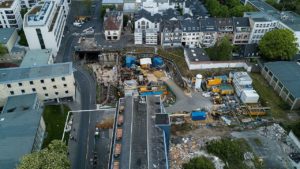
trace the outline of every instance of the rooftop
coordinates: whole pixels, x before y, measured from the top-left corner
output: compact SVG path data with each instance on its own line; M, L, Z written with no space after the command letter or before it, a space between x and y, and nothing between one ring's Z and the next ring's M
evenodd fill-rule
M0 44L6 44L9 40L13 34L16 30L16 28L1 28L0 31Z
M102 3L105 4L123 4L124 2L124 0L102 0Z
M45 25L55 5L55 1L44 1L46 2L42 2L37 5L36 5L29 10L26 14L25 16L25 20L27 24L27 26L41 26Z
M0 1L0 8L10 8L14 1L15 0L5 0L3 1L4 2Z
M158 14L151 15L151 13L143 9L139 10L136 14L135 12L135 20L140 20L138 19L144 18L152 22L160 22L162 17L161 15L157 13Z
M10 83L18 81L34 79L47 78L56 77L60 77L65 75L69 75L73 74L72 64L71 62L68 62L64 63L59 63L55 64L47 65L32 67L24 67L10 68L0 69L0 83Z
M283 85L295 98L300 98L300 92L299 88L300 84L300 65L296 63L298 62L288 61L279 61L275 62L271 62L265 63L265 65Z
M106 13L104 21L104 29L107 30L119 30L122 25L123 16L122 12L118 11L113 11Z
M47 65L49 61L50 57L52 57L52 53L51 50L47 49L43 49L45 50L31 50L27 51L27 52L22 61L20 67L29 67L36 66Z
M190 19L192 20L183 20L181 21L181 25L183 29L183 32L196 32L200 31L200 25L198 21L194 19Z
M210 60L207 54L203 48L185 48L184 51L185 49L185 53L187 57L190 62L208 61Z
M163 130L154 123L157 121L162 123L168 125L169 123L168 115L164 113L161 109L160 100L160 96L147 96L130 97L132 96L120 99L120 104L125 105L124 117L123 132L123 136L121 142L122 146L121 150L121 154L119 158L114 160L120 160L120 169L135 169L139 168L158 169L163 169L167 168L168 164L166 145L164 134ZM157 120L156 114L158 113L163 116ZM167 120L163 118L167 116Z
M43 110L43 108L35 106L38 99L36 94L27 94L25 95L12 96L8 97L6 104L0 116L0 163L1 169L10 169L15 168L21 157L26 154L31 153L33 146L35 136L39 125Z

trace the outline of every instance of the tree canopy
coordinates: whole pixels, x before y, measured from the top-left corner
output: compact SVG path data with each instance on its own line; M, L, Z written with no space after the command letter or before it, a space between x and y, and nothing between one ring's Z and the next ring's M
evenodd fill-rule
M48 147L40 151L31 153L24 156L22 158L19 165L18 165L17 169L65 169L69 169L70 167L70 162L67 156L67 146L61 141L57 140L53 140L48 146Z
M259 49L262 56L264 58L268 60L291 60L295 56L298 51L296 40L296 36L295 38L294 33L287 29L277 29L266 33L263 37L259 43Z
M206 0L205 3L206 6L211 15L215 17L239 17L243 16L243 12L247 12L255 10L250 6L241 4L239 0L228 0L223 4L222 4L217 0Z
M1 44L0 45L0 56L1 56L7 53L7 50L5 46Z
M207 52L211 60L217 60L219 61L230 60L232 56L232 53L233 47L227 36L224 36L220 41L215 44L215 46L207 49Z
M203 156L199 156L201 157L197 157L192 159L188 162L189 163L183 164L183 169L215 169L214 164L207 158Z

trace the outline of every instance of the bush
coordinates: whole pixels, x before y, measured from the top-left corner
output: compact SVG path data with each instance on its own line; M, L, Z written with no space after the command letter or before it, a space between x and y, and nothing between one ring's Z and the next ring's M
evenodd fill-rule
M197 157L192 159L188 162L189 163L183 164L183 169L215 169L214 164L207 158L203 156L199 156L201 157Z
M20 44L18 45L27 46L28 46L28 43L23 29L22 29L18 31L18 36L19 34L20 39L18 43Z

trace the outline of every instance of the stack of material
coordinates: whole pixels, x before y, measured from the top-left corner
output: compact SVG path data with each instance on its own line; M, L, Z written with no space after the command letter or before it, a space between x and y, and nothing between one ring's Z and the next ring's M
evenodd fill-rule
M230 75L231 77L232 75L234 87L237 94L240 98L243 103L257 103L259 99L259 96L253 88L252 85L252 80L250 76L249 76L247 72L235 72Z
M287 134L285 130L278 124L274 123L275 124L265 127L263 127L259 128L259 132L260 134L265 136L273 140L285 140L287 136Z

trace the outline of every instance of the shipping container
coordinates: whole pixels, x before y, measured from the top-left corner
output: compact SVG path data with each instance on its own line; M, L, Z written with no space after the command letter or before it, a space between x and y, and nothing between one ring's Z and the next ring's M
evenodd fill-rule
M117 157L120 155L121 151L121 143L120 145L119 143L115 145L115 151L114 156Z
M119 115L118 118L118 124L120 127L123 123L123 115Z
M259 97L259 96L256 92L255 90L243 90L241 94L241 97L240 98L243 103L258 103Z
M193 111L191 114L191 116L192 120L196 121L197 120L205 120L207 116L207 113L202 111Z
M123 129L119 128L117 130L117 140L120 140L122 137L122 130Z

